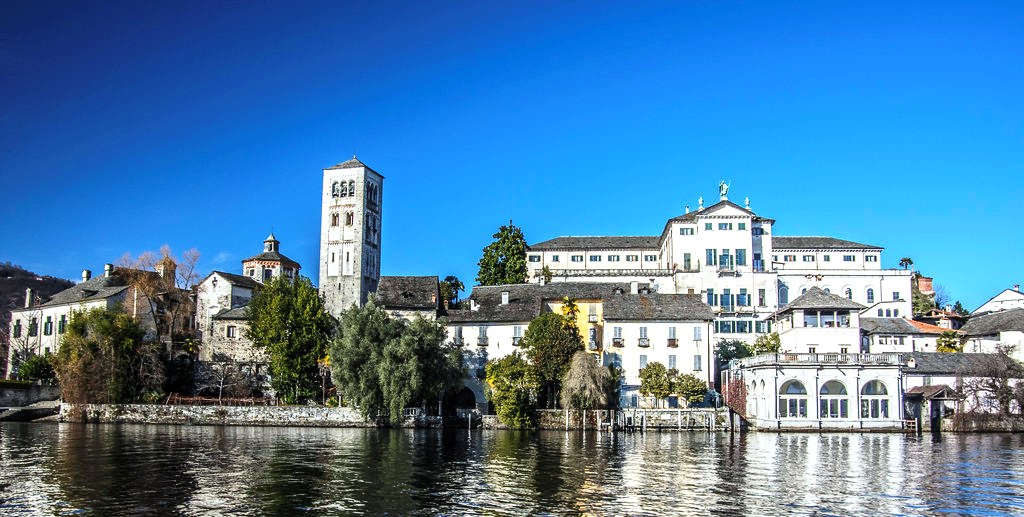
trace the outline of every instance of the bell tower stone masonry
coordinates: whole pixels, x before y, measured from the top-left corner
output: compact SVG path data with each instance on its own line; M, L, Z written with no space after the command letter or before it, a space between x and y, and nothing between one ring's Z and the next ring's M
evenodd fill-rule
M341 312L355 304L360 306L367 301L368 294L376 291L380 279L382 191L384 177L354 157L349 160L323 170L321 229L319 271L319 285L327 310L332 316L339 317Z

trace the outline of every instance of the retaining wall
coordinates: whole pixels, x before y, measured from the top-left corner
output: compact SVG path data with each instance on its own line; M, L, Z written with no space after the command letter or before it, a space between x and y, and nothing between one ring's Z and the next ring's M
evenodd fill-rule
M17 407L26 406L37 402L51 400L58 400L60 397L60 390L58 386L33 384L32 385L13 387L4 387L0 388L0 407Z
M285 426L331 427L378 427L378 423L365 421L357 410L352 408L333 408L310 406L211 406L136 404L71 404L63 403L59 415L59 420L63 422L91 422L114 423L200 425ZM396 427L442 427L442 417L418 416L408 418Z

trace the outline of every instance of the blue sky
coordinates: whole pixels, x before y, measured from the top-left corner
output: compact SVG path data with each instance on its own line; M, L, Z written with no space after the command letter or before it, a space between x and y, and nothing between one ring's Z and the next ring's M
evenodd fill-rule
M560 235L653 235L700 196L715 200L718 180L730 181L732 199L750 198L754 211L777 220L778 235L826 235L884 246L883 267L894 267L904 255L972 310L998 291L1024 280L1018 261L1024 252L1018 221L1024 188L1024 3L660 2L365 2L10 2L0 3L0 172L8 193L0 207L0 257L43 274L76 279L82 270L168 244L177 252L193 246L202 252L201 268L238 272L240 259L258 253L270 229L316 282L321 170L354 154L384 175L383 274L455 274L471 285L481 250L498 226L512 219L533 243Z

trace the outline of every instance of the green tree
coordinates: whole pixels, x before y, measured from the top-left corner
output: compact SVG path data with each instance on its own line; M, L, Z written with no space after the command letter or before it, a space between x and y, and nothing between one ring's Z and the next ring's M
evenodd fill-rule
M722 365L728 364L731 360L744 358L752 355L751 348L748 344L740 340L728 340L722 339L716 344L715 351L717 357Z
M494 241L483 249L483 254L478 264L479 270L476 280L481 285L499 285L525 283L527 278L526 251L526 242L523 232L510 221L508 225L501 226L498 232L493 235Z
M769 353L778 353L781 347L781 341L778 333L776 332L759 335L753 344L750 348L750 352L754 355Z
M656 399L656 407L660 406L660 401L669 396L672 392L672 385L669 371L661 362L651 362L640 370L640 384L639 391L641 395L653 397Z
M553 277L553 273L548 265L544 265L541 271L541 277L543 278L545 285L551 282Z
M962 316L968 316L970 313L963 306L959 300L957 300L954 305L952 310L955 313Z
M902 257L899 262L900 267L901 267L905 270L909 267L913 266L914 262L913 261L910 257Z
M96 308L73 315L54 361L54 367L64 400L74 403L126 403L138 401L149 394L161 391L165 378L165 368L160 356L161 345L144 341L145 332L137 320L121 311Z
M279 275L261 288L250 301L246 314L249 322L247 335L257 349L265 350L268 355L270 364L271 385L279 397L290 405L317 398L320 388L318 361L326 354L328 339L333 326L319 293L308 278L302 277L292 280Z
M353 307L343 313L340 327L331 345L330 355L333 379L343 399L356 405L367 419L384 415L393 422L401 421L404 408L439 400L444 394L460 387L464 373L459 347L445 343L445 329L442 323L418 316L411 322L391 317L372 297L364 307Z
M464 285L455 275L447 275L439 284L439 288L442 300L449 302L449 306L453 308L458 299L459 293L465 289Z
M594 409L607 407L609 398L608 387L611 377L611 373L609 369L597 363L596 356L580 351L574 354L562 382L561 397L561 403L563 407L578 409Z
M963 351L964 345L964 339L957 331L949 330L941 333L936 342L936 349L938 352L949 353L959 353Z
M32 355L21 363L18 368L18 378L26 380L42 380L47 381L54 380L56 376L54 369L52 365L53 357L48 353L44 355Z
M485 367L486 397L494 405L499 421L512 428L531 429L536 427L536 396L540 386L540 381L533 366L528 363L519 353L517 352L497 360L488 361Z
M561 380L564 376L574 354L584 349L583 341L573 319L571 323L567 317L554 313L545 313L533 319L529 325L521 341L521 348L535 370L545 389L549 406L553 407Z
M687 374L673 378L672 391L678 394L690 404L699 403L703 401L707 395L708 387L706 382L691 374Z

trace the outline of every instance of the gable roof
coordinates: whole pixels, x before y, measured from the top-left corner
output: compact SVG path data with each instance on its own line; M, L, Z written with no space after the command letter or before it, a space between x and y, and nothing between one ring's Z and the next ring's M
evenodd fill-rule
M656 236L562 236L528 246L528 251L571 250L600 250L623 249L640 249L655 250L659 249L660 237Z
M46 301L35 307L49 307L105 299L119 294L128 289L128 283L123 276L123 268L115 267L109 276L105 275L94 277L55 294ZM158 275L158 273L148 271L144 274Z
M219 275L233 285L246 288L254 289L260 287L261 284L254 279L247 276L224 272L217 270L212 271L198 283L201 284L215 274Z
M919 334L919 330L907 320L903 318L884 318L862 317L859 319L861 331L867 334Z
M213 316L212 319L219 320L248 320L246 313L248 305L230 309L226 309Z
M710 321L714 319L714 314L709 306L701 300L700 295L692 294L614 294L604 299L603 316L605 320L644 321Z
M756 220L763 221L774 221L770 219L758 216L752 211L728 200L723 200L702 209L694 210L688 213L671 218L668 222L693 222L700 216L704 216L709 215L723 208L728 207L734 208L752 217Z
M439 291L438 276L381 276L376 294L377 299L385 309L403 309L438 310Z
M952 329L945 328L935 325L915 320L907 320L910 324L917 328L920 333L929 334L941 334L945 332L951 331ZM959 332L960 331L952 330L955 332Z
M1019 298L1024 298L1024 294L1020 291L1015 290L1011 288L1008 288L1001 291L987 300L987 301L982 304L971 313L972 316L976 314L980 309L1000 296L1008 292L1018 295Z
M1024 332L1024 308L1018 308L1016 309L1009 309L1001 311L972 316L960 330L967 336L971 337L995 335L1000 332L1011 331L1015 331Z
M772 240L772 247L779 250L788 249L838 249L861 250L882 250L885 248L830 237L810 236L795 236L791 237L781 236L775 236Z
M786 313L796 309L843 309L860 310L866 308L863 305L843 297L828 293L816 286L810 288L803 294L778 311L778 314Z
M903 371L908 374L921 375L947 375L988 376L997 371L1007 371L1018 377L1024 377L1024 368L1014 360L1003 354L993 353L956 353L928 352L913 352L903 355L905 367ZM908 367L912 358L914 367Z

